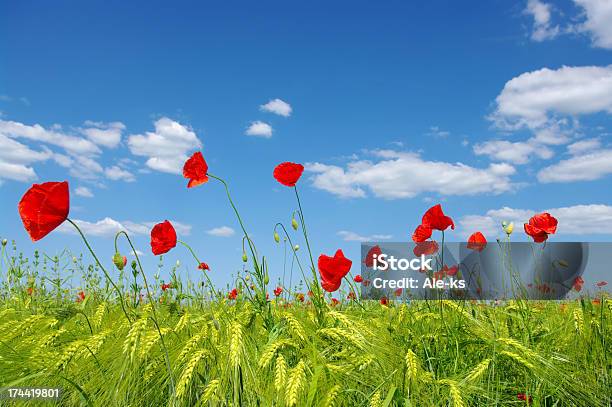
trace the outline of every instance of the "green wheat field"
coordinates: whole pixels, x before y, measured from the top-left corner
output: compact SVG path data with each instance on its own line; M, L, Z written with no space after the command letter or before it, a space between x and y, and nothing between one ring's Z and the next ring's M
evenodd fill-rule
M113 289L98 277L97 267L70 256L47 258L36 253L34 262L14 252L3 275L0 309L0 387L62 387L61 401L1 401L8 405L135 406L468 406L472 405L609 406L611 401L611 323L612 303L605 298L564 301L515 301L497 305L483 302L427 301L383 305L373 301L328 303L322 317L308 301L268 301L269 317L246 298L204 300L200 283L173 279L173 289L150 288L156 304L130 294L129 278L119 279L125 302L125 312L115 299ZM59 269L82 273L87 294L83 299L61 279Z

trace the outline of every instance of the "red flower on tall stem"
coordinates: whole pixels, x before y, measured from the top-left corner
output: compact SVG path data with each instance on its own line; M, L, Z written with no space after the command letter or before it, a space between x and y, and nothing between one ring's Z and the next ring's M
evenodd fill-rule
M422 255L431 255L435 254L438 250L438 245L436 241L425 241L416 243L413 252L416 257L420 257Z
M84 301L85 297L85 293L82 291L80 291L77 295L76 302L78 302L79 303Z
M353 262L345 257L341 249L339 249L333 257L328 256L323 254L318 257L318 267L321 278L321 285L327 292L334 292L340 287L342 279L348 274Z
M282 287L279 286L275 288L273 292L276 297L280 296L283 290Z
M485 237L480 231L473 233L468 239L467 248L475 251L482 252L485 248L487 244L487 241Z
M532 396L524 394L525 393L518 393L517 395L517 399L527 402L527 404L531 404L533 399L532 400Z
M422 224L417 226L417 227L412 235L412 240L417 243L425 242L426 240L430 238L432 234L432 230L431 227Z
M186 188L190 188L206 183L209 179L207 173L208 169L208 165L204 159L202 153L198 151L191 156L185 163L183 169L183 177L189 179L189 181Z
M364 264L368 267L373 267L374 259L376 257L380 256L382 253L380 246L376 245L369 250L364 260Z
M354 282L359 283L361 283L363 280L362 276L358 274L359 275L357 275L353 278Z
M235 288L228 293L228 299L233 300L235 300L236 299L238 294L238 290Z
M554 234L556 231L558 222L557 219L552 216L548 213L544 212L544 213L534 215L534 216L529 219L529 223L525 223L524 226L525 233L533 238L534 242L541 243L547 240L549 234Z
M166 253L177 245L177 237L175 229L169 221L165 220L164 222L156 224L151 231L151 248L154 255L158 255Z
M291 187L295 186L297 182L300 178L304 170L304 166L303 165L290 162L283 162L275 167L273 174L274 178L280 183L286 186Z
M584 281L582 277L579 276L575 278L573 283L572 285L574 289L578 292L581 291Z
M426 211L422 218L422 226L437 230L442 231L446 230L449 226L454 230L455 226L453 220L449 217L444 214L441 205L437 204Z
M210 269L209 265L207 263L203 262L202 262L198 265L198 269L203 270L207 270L209 271Z
M18 205L18 210L24 226L32 241L38 241L44 237L60 225L67 219L69 212L69 189L68 182L48 182L40 184L34 184L23 196Z

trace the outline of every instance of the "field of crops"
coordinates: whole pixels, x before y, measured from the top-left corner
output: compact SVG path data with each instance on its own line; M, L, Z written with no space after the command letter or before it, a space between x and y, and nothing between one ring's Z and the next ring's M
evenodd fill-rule
M301 164L281 163L273 173L280 183L294 190L297 206L290 224L295 233L302 233L306 248L300 256L287 228L279 222L272 233L275 241L286 240L307 287L271 286L266 258L258 254L224 180L209 174L200 152L186 162L184 174L191 188L213 179L221 181L242 230L244 272L233 278L229 293L214 286L208 276L209 268L186 243L179 240L171 223L165 220L151 229L151 251L161 257L179 244L187 247L200 274L194 281L177 278L176 269L163 270L163 256L156 274L145 271L126 231L116 233L112 270L98 256L69 214L68 184L53 182L32 185L18 205L24 227L34 242L41 239L65 222L72 224L80 234L89 252L76 258L67 252L53 258L37 252L31 257L19 252L15 244L2 240L0 306L0 388L63 388L58 405L125 406L466 406L475 405L610 406L612 390L610 348L612 307L603 290L591 299L580 276L573 281L573 289L581 293L580 300L548 301L507 300L503 301L456 301L444 300L408 301L406 296L378 301L361 299L356 284L367 282L350 274L352 262L338 249L334 256L313 257L296 183L303 171ZM435 279L458 274L458 268L446 266L431 233L438 230L444 243L444 230L455 225L438 204L428 210L411 238L436 259ZM548 213L535 215L523 229L537 243L545 242L556 230L557 220ZM485 235L476 231L469 240L469 247L477 252L487 245ZM135 259L129 265L118 244L127 244ZM509 242L514 225L502 224ZM82 283L76 289L69 283L76 274ZM9 405L23 402L4 399ZM168 284L159 275L170 276Z

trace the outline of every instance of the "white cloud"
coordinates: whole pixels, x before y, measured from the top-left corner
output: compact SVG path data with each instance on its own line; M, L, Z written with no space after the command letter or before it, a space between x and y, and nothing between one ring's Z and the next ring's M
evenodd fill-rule
M36 179L37 176L33 168L20 164L16 164L10 163L0 160L0 180L3 178L18 181L24 182L28 182Z
M94 158L82 155L74 157L71 161L69 172L70 175L79 179L92 180L96 179L103 173L104 169Z
M131 221L124 221L120 222L109 217L106 217L96 222L74 219L73 220L81 229L85 235L100 237L114 237L116 233L123 230L130 234L136 234L145 235L149 234L151 229L157 222L145 222L139 223ZM170 220L178 234L185 236L189 234L193 226ZM65 221L57 230L63 233L76 234L75 228Z
M180 174L184 163L186 161L188 152L201 148L202 144L196 135L190 128L183 125L166 117L163 117L155 122L155 132L148 132L144 135L131 135L128 139L128 146L133 154L140 156L148 157L146 164L149 168L159 171L176 174Z
M88 138L95 143L109 148L114 148L120 143L121 139L122 131L126 129L124 123L118 122L104 123L100 122L86 121L84 125L89 126L80 130Z
M601 143L599 139L584 139L586 140L581 140L571 144L567 146L568 152L572 155L577 155L594 150L601 148Z
M118 166L111 166L104 170L106 177L112 180L122 180L126 182L132 182L136 180L134 176L130 171L125 170Z
M537 176L539 181L544 183L584 181L596 180L612 173L612 149L605 149L598 151L576 156L559 162L553 165L544 168L539 171Z
M411 198L421 193L434 192L443 195L472 195L486 193L497 194L511 190L514 186L509 177L516 172L514 167L508 164L492 164L483 169L472 167L462 163L450 163L438 161L426 161L416 153L387 150L378 150L373 153L380 161L360 160L349 162L345 169L339 166L316 163L308 163L305 169L315 174L312 178L314 186L343 198L366 197L366 188L376 197L387 199Z
M496 109L490 117L498 127L511 130L523 127L534 129L550 126L551 122L556 123L557 116L575 116L600 112L612 113L612 65L602 67L594 66L572 67L565 66L555 70L546 68L521 74L506 83L502 91L496 98Z
M523 234L523 224L537 212L548 212L553 216L557 218L559 222L556 234L574 234L578 235L591 234L612 234L612 206L600 204L590 204L548 209L537 211L529 209L516 209L505 207L495 210L490 210L484 215L470 215L462 217L459 222L461 233L466 237L475 231L480 231L491 240L496 236L501 236L503 232L501 226L503 220L515 222L515 234Z
M260 110L267 112L269 112L286 117L290 116L292 112L292 107L286 102L280 99L276 98L263 105L260 106Z
M437 126L431 126L428 133L426 133L426 135L435 137L436 138L446 138L450 135L449 131L442 130Z
M259 121L253 121L250 125L245 131L245 135L252 136L256 136L261 137L268 138L272 137L273 130L271 126L265 122Z
M75 189L75 194L82 197L91 198L94 196L92 192L89 188L81 186Z
M222 227L218 227L208 230L206 233L213 236L222 237L230 237L234 235L235 233L234 229L230 227L226 226L220 226Z
M45 161L52 157L53 153L46 148L41 151L36 151L21 143L0 133L0 178L9 179L24 182L35 180L37 176L33 168L29 165L35 162Z
M491 159L518 164L524 164L528 162L533 155L543 159L550 159L554 154L552 150L545 146L540 145L532 138L525 142L512 142L504 140L494 140L474 145L473 150L476 155L488 155Z
M533 31L531 35L532 40L540 42L546 40L556 37L559 33L559 26L551 26L551 5L542 2L538 0L528 0L526 8L524 12L532 16L534 21Z
M612 49L612 2L609 0L573 0L576 4L583 8L585 16L585 21L578 26L578 30L589 33L591 35L594 46L608 49Z
M47 129L37 124L30 126L18 122L10 121L0 120L0 134L15 138L24 138L61 147L71 154L97 154L101 152L99 148L91 141L84 138L68 135L61 132L61 127L57 126L52 130Z
M351 241L366 242L371 241L388 240L392 238L392 235L386 235L376 234L368 236L363 236L351 231L345 231L343 230L336 233L345 241Z

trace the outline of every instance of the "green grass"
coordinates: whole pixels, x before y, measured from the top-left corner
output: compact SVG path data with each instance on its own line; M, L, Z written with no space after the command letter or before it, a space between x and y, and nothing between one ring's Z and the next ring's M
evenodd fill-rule
M13 286L3 292L0 307L0 387L12 386L63 387L64 395L60 405L129 406L180 405L309 406L414 406L527 405L516 396L524 392L533 398L532 406L609 406L611 401L610 359L611 303L604 298L600 305L589 300L560 302L512 302L498 307L479 303L434 301L384 305L365 301L362 306L342 304L328 310L323 323L318 322L313 307L298 302L286 305L272 304L273 327L265 329L262 318L245 299L206 302L195 300L176 301L177 289L157 306L157 318L169 358L172 376L166 367L165 353L148 304L128 307L129 323L119 305L106 297L110 292L101 288L89 292L86 301L75 304L72 293L59 298L51 292L27 294L24 287Z

